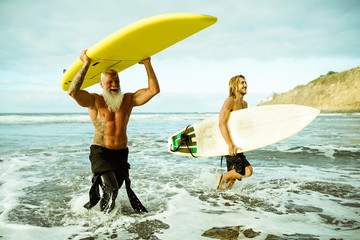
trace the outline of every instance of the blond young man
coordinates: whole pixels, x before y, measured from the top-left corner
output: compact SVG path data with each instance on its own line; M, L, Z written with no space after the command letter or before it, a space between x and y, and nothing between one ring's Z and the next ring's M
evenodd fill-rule
M244 95L246 95L247 91L247 83L243 75L238 75L231 78L229 82L229 97L225 101L221 109L219 116L219 127L222 135L228 146L229 150L229 155L225 156L227 163L227 168L228 172L225 173L216 177L217 189L220 190L231 189L236 180L240 180L244 177L250 177L253 171L252 167L248 161L243 153L236 153L242 150L240 146L236 146L233 142L231 138L227 124L231 112L247 108L247 102L243 100Z

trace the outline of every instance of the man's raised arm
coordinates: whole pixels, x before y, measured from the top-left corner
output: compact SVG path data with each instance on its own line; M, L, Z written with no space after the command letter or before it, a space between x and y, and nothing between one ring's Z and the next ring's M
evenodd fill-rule
M148 88L142 89L139 90L134 93L133 102L134 106L138 106L142 105L146 103L153 97L160 92L160 89L157 78L151 64L151 60L152 59L149 58L145 59L138 63L145 65L143 66L145 66L148 78Z
M82 84L84 80L86 74L89 68L91 62L90 58L86 55L87 50L83 50L80 55L80 59L83 63L83 65L79 72L77 73L71 83L68 91L69 95L75 99L80 106L85 107L89 107L93 105L95 100L95 97L91 94L84 90L80 90Z

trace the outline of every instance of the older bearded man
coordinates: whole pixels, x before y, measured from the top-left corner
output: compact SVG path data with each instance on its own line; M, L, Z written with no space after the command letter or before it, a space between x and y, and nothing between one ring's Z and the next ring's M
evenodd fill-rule
M99 95L94 93L90 93L84 90L79 90L92 60L86 54L86 50L82 50L80 58L84 65L74 78L71 84L68 92L70 96L74 98L79 105L83 107L87 107L91 119L95 128L93 143L90 149L90 158L93 175L93 184L90 190L90 200L84 207L89 209L96 205L100 199L99 184L103 191L100 203L101 210L105 212L109 212L114 208L118 190L122 185L124 181L129 199L132 206L137 212L147 212L146 208L143 206L130 187L128 156L127 137L127 126L133 107L142 105L146 103L154 96L160 92L160 88L149 58L142 60L139 64L144 64L148 78L148 87L135 92L123 94L121 91L119 78L117 72L113 70L107 70L101 74L101 78L100 85L103 89L103 94Z

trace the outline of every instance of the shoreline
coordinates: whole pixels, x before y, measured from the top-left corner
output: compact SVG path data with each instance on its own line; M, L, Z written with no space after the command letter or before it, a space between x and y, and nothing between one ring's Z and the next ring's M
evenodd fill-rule
M84 115L88 115L88 112L0 112L0 115L76 115L80 114ZM218 112L133 112L132 114L140 115L149 114L218 114ZM323 114L332 113L360 113L360 108L352 109L324 109L318 108ZM265 105L257 105L259 106L254 106L256 107L263 106ZM316 108L318 107L313 107Z
M326 113L324 114L329 113L360 113L360 108L356 108L358 109L342 109L334 110L324 109L320 109L321 111L321 113Z

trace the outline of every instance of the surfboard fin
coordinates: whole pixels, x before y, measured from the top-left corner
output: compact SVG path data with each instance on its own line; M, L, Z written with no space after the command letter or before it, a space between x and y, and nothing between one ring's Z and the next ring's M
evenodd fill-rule
M190 130L189 127L192 125L188 125L184 131L182 132L181 133L179 137L179 135L175 136L178 138L175 140L173 138L173 143L177 143L177 147L175 149L173 144L171 144L171 146L170 151L173 152L179 151L184 142L186 146L188 151L191 155L192 157L196 158L196 156L192 153L196 153L196 148L190 148L189 144L191 144L193 147L192 137L195 137L195 135L196 134L192 133L194 130L191 126ZM190 134L191 132L191 135Z

